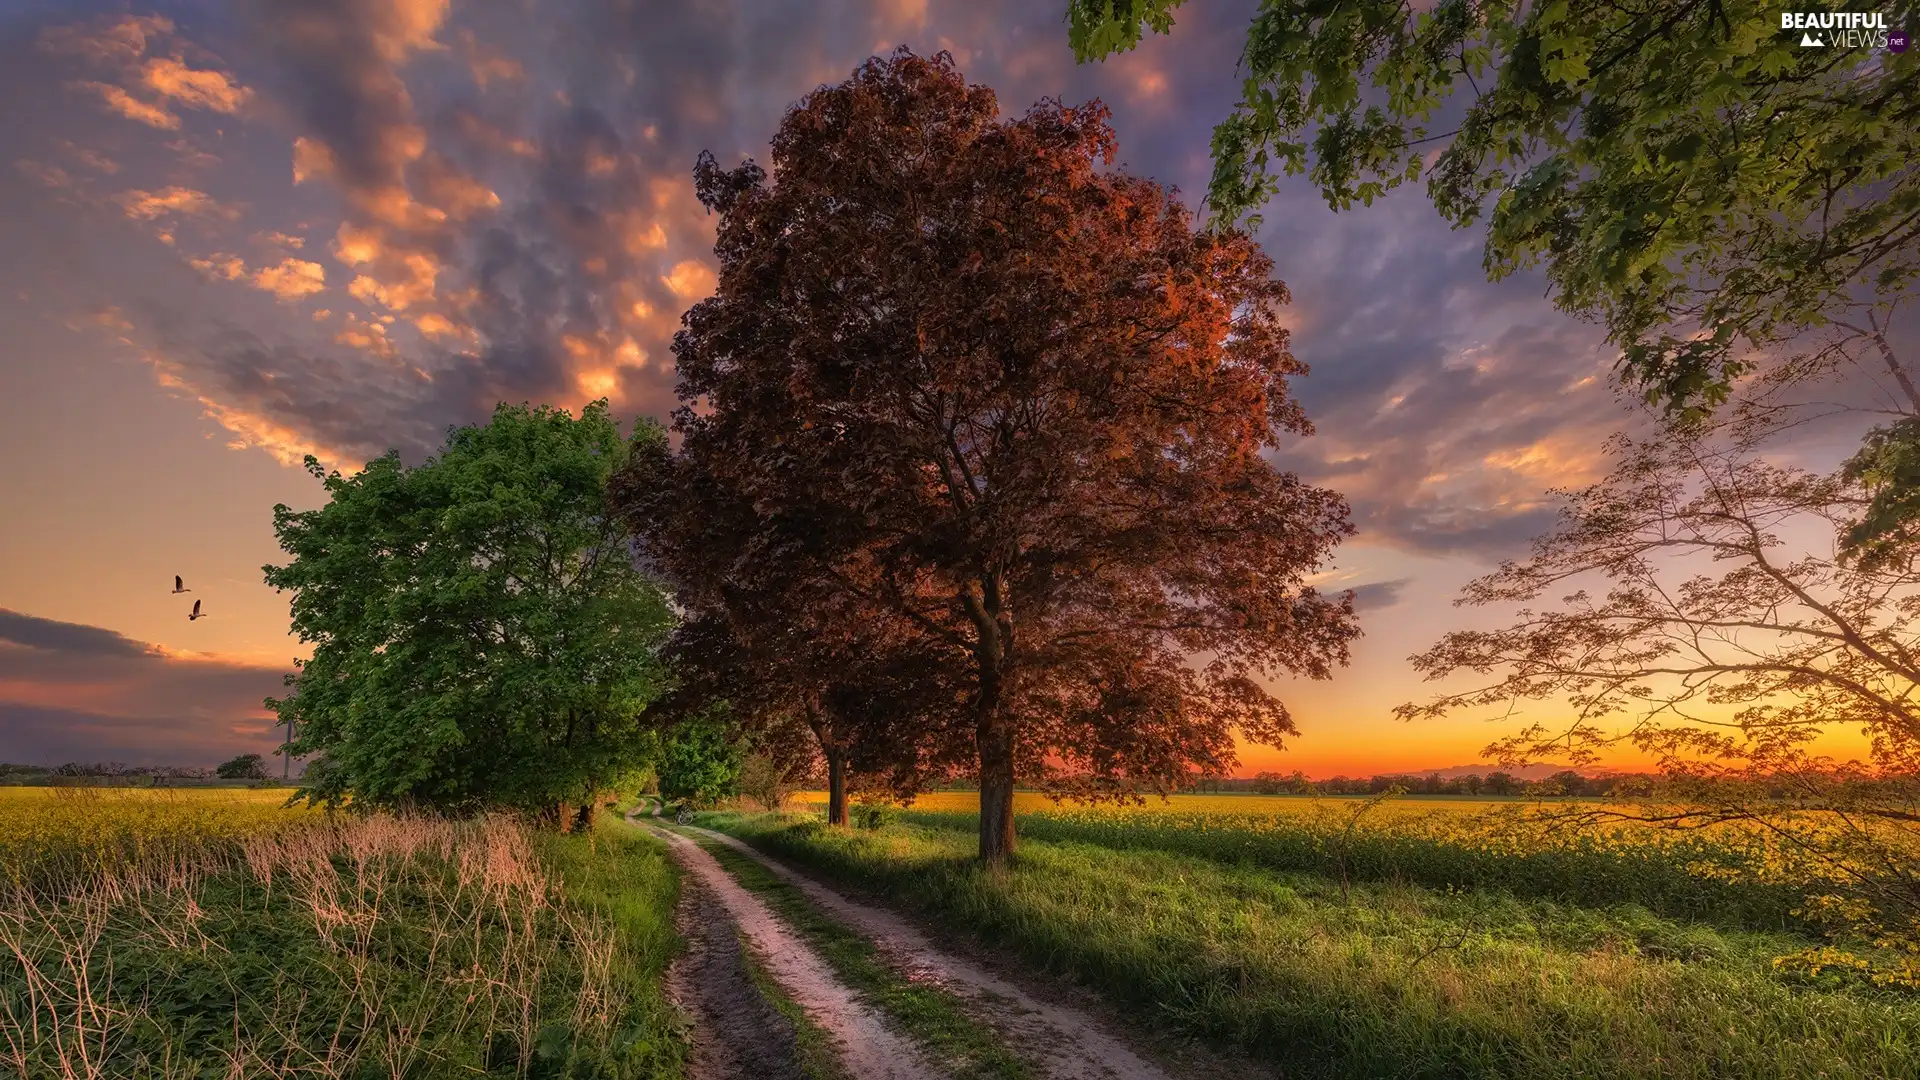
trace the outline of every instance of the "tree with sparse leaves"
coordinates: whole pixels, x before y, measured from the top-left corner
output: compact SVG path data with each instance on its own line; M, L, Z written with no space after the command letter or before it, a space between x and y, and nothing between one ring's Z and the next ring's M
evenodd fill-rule
M630 449L602 401L574 416L554 408L502 405L487 424L452 429L440 456L410 468L391 452L350 477L307 461L329 498L312 512L275 507L274 528L290 562L265 568L267 584L291 594L292 628L314 651L287 680L292 692L267 704L298 727L291 753L324 755L325 768L309 767L299 792L313 802L382 805L409 803L456 809L504 806L560 815L562 804L583 806L648 752L638 717L665 681L656 652L673 622L662 590L634 567L624 526L605 510L607 478L626 461ZM664 440L664 431L642 424L633 439L641 445Z
M1264 680L1286 672L1325 678L1355 637L1351 597L1326 597L1306 583L1351 529L1342 499L1273 467L1264 452L1311 430L1287 383L1305 370L1290 354L1278 310L1288 297L1259 248L1242 233L1196 231L1185 208L1158 184L1109 168L1116 145L1103 106L1046 102L1004 121L991 90L966 82L945 54L925 59L902 50L808 96L786 116L774 138L772 178L750 162L730 171L705 158L695 173L700 199L719 215L717 292L688 312L675 343L684 444L755 510L756 551L773 560L800 550L852 612L880 610L948 664L980 786L980 856L991 863L1012 852L1015 779L1092 796L1173 790L1193 772L1222 772L1234 763L1236 737L1273 745L1295 729Z
M1880 981L1920 986L1920 569L1910 560L1862 565L1822 549L1870 497L1857 486L1686 438L1637 443L1621 439L1615 469L1602 481L1569 495L1560 528L1534 543L1533 553L1469 584L1461 603L1522 607L1504 629L1451 631L1412 663L1430 679L1476 677L1430 700L1399 706L1402 719L1435 719L1462 711L1521 715L1531 702L1566 703L1564 720L1533 722L1488 748L1503 763L1558 759L1581 765L1626 746L1658 761L1667 779L1644 808L1587 808L1557 819L1596 822L1627 818L1684 830L1737 822L1763 829L1810 879L1835 883L1808 904L1847 943L1869 945L1859 968ZM1868 735L1868 763L1832 762L1814 751L1819 737L1847 730Z

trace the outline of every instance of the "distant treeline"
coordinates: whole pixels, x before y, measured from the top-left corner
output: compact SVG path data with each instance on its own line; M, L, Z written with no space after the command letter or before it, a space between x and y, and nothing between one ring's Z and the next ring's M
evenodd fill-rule
M1360 796L1381 794L1396 790L1407 795L1627 797L1650 794L1660 777L1645 773L1613 773L1589 776L1570 770L1532 779L1503 771L1452 776L1438 774L1382 774L1359 778L1343 776L1314 780L1297 771L1289 775L1265 771L1248 778L1202 776L1190 779L1180 790L1195 794L1226 794ZM933 790L977 790L977 785L968 779L934 785ZM812 776L804 781L816 787L824 783L824 777Z
M154 766L132 766L117 762L69 763L53 766L8 763L0 762L0 784L24 785L57 783L63 781L109 782L129 786L208 782L217 779L215 769L209 767L168 765Z
M1615 774L1587 776L1570 769L1537 779L1529 779L1502 771L1454 776L1405 774L1383 774L1366 777L1337 776L1315 781L1298 772L1288 775L1264 771L1251 778L1201 778L1192 785L1196 793L1237 792L1260 794L1343 795L1379 795L1396 789L1411 795L1494 796L1568 796L1593 797L1643 795L1651 791L1657 778L1650 774Z

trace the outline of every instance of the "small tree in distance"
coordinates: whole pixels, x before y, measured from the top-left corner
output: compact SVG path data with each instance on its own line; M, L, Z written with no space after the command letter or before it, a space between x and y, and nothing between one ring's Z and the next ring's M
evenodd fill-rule
M268 775L263 756L257 753L250 753L237 756L217 766L215 770L216 777L221 779L252 780L266 779Z
M1305 583L1351 530L1342 499L1274 468L1263 452L1311 430L1287 383L1305 370L1290 354L1278 310L1288 295L1248 236L1196 231L1185 208L1158 184L1109 168L1116 146L1104 106L1043 102L1018 119L1000 120L992 91L966 82L945 54L926 59L901 50L807 96L773 137L773 182L752 162L727 171L705 157L695 172L701 201L719 215L717 293L688 312L675 342L683 449L756 509L752 550L774 560L802 552L854 611L883 610L948 661L981 788L980 857L997 862L1013 849L1012 794L1017 778L1060 792L1116 797L1174 790L1193 772L1228 772L1238 738L1275 745L1295 727L1262 679L1284 673L1327 677L1355 635L1351 599L1322 596Z

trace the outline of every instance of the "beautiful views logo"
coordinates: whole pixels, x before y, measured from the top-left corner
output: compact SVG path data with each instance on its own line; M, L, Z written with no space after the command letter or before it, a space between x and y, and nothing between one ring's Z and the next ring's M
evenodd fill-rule
M1781 29L1788 31L1801 31L1801 47L1866 48L1885 48L1895 52L1904 52L1909 40L1906 31L1892 28L1885 13L1853 12L1782 12Z

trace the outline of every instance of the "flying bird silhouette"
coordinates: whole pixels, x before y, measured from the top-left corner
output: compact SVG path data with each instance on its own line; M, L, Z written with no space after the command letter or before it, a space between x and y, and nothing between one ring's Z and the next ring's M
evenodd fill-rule
M204 617L201 611L201 601L197 599L194 603L193 608L189 616L189 620L193 621L199 618Z
M176 575L174 579L174 585L173 594L177 594L192 591L184 587L182 576Z

